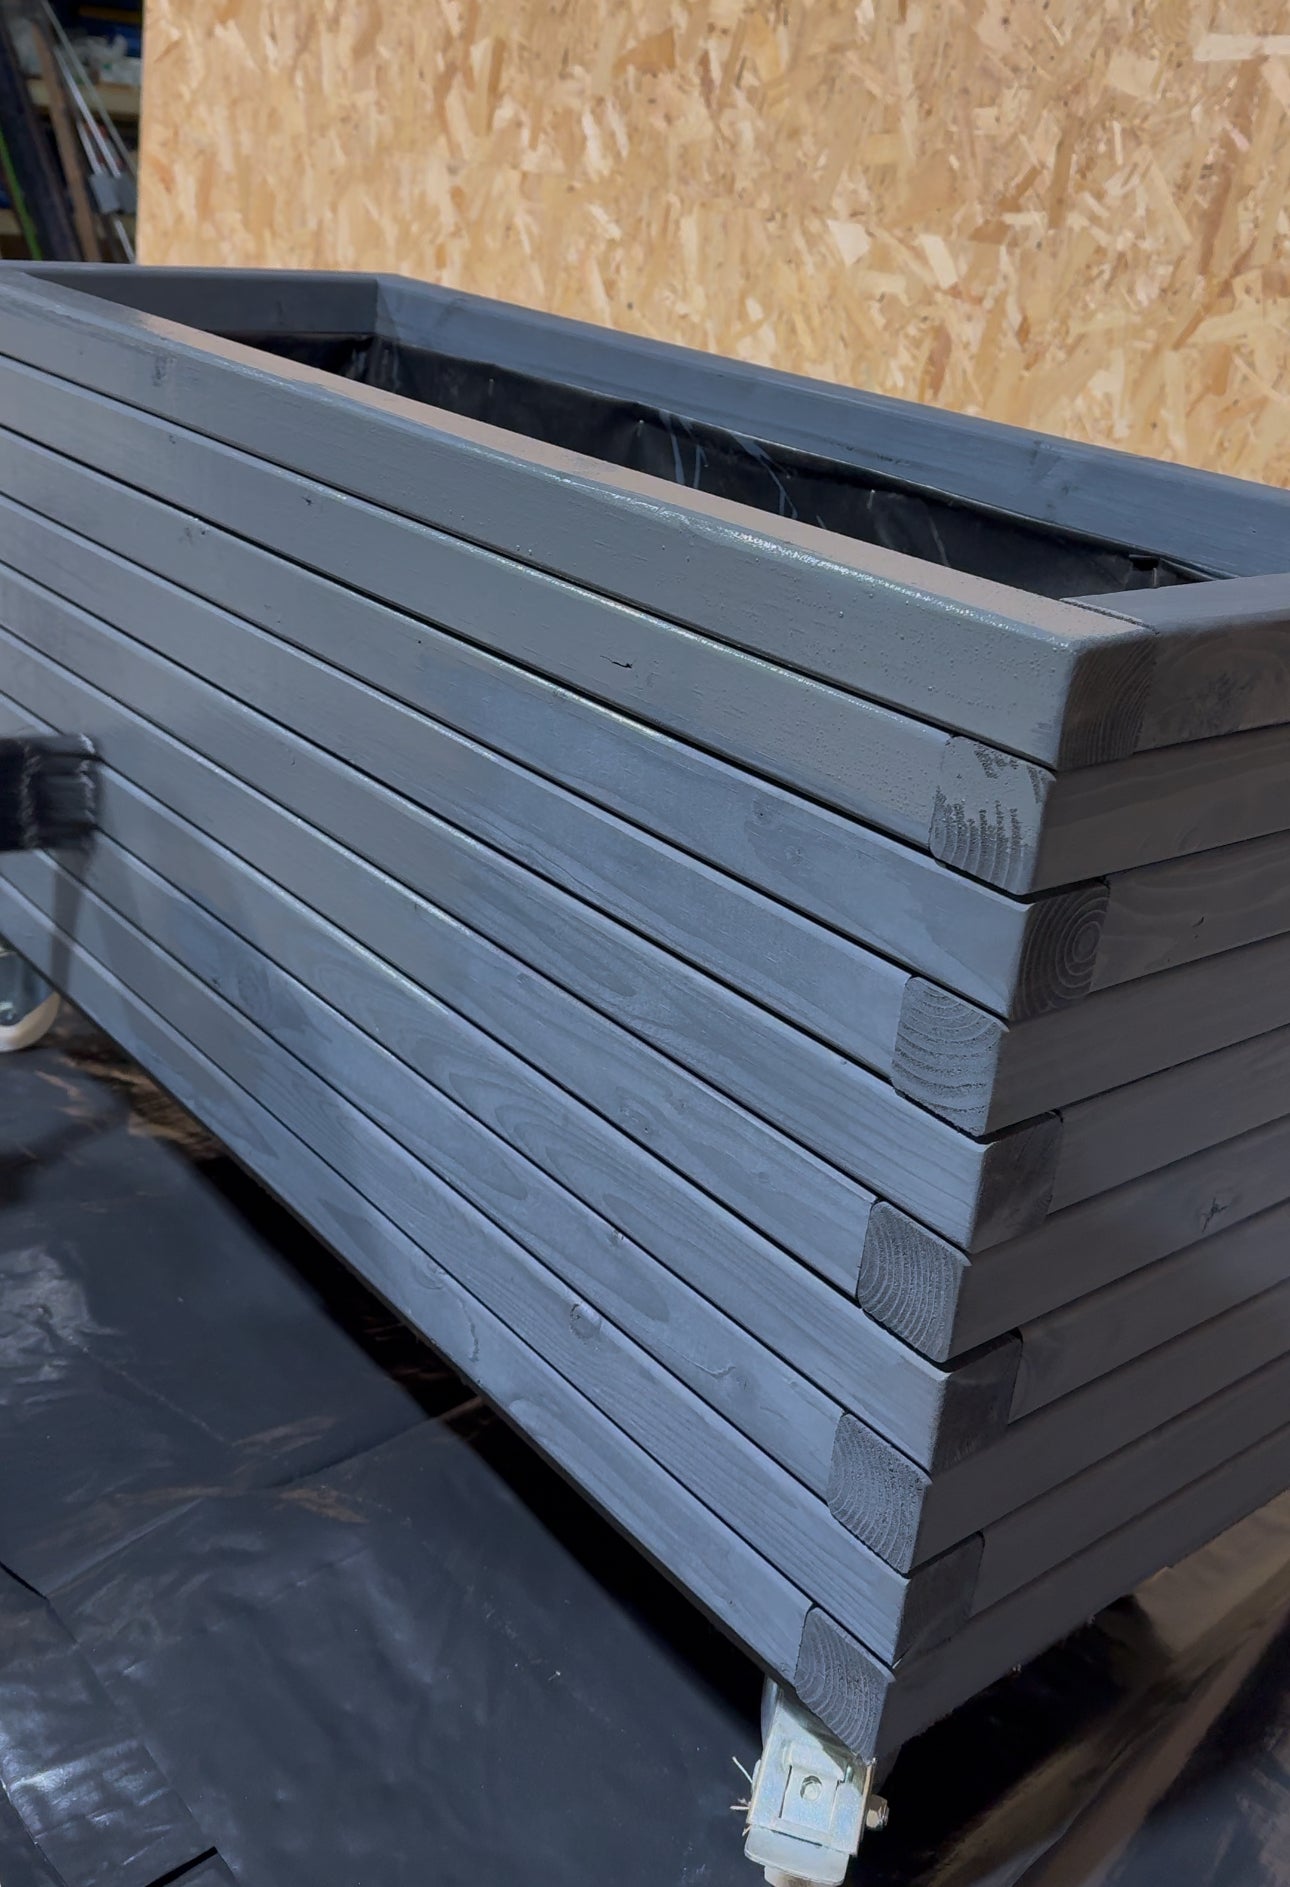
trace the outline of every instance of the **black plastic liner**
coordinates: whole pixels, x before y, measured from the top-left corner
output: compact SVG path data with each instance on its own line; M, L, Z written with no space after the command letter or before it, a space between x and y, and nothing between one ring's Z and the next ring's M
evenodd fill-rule
M366 385L744 505L1048 597L1082 597L1191 581L1196 572L1128 547L1096 543L798 451L573 385L401 343L380 335L291 336L239 333L227 337Z
M756 1760L759 1675L416 1340L99 1035L76 1025L53 1046L0 1064L0 1880L4 1887L402 1887L755 1887L761 1878L741 1857L738 1769ZM894 1821L865 1845L855 1887L1284 1887L1290 1869L1290 1503L1285 1499L907 1747L887 1781Z

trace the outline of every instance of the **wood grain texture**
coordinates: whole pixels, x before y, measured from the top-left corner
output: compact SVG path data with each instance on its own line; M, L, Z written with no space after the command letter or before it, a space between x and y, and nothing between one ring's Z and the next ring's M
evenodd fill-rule
M1290 1326L1290 1285L1283 1282L1009 1426L1002 1438L970 1459L931 1477L857 1423L843 1420L836 1445L840 1463L856 1463L845 1484L857 1495L857 1506L844 1510L840 1494L833 1509L860 1538L899 1543L901 1564L914 1565L987 1528L1007 1514L1084 1471L1114 1447L1124 1447L1284 1355Z
M0 497L0 559L116 625L253 707L288 702L292 728L570 892L813 1033L880 1074L889 1074L906 972L645 833L495 752L502 729L491 728L493 747L469 739L176 587L166 584Z
M729 992L493 852L489 852L298 738L22 577L0 575L0 620L87 680L129 700L162 725L180 724L193 745L334 835L338 824L356 819L355 850L371 852L373 822L416 827L414 879L442 904L453 882L466 900L455 912L475 928L492 926L497 941L773 1123L856 1179L907 1206L949 1236L1007 1237L1045 1214L1056 1152L1057 1123L1042 1120L978 1144L898 1095L889 1085ZM720 1029L716 1019L726 1009L739 1020L733 1032ZM480 912L500 897L507 908L487 920Z
M1215 1143L1284 1116L1290 1096L1290 1028L1282 1027L1061 1110L1061 1149L1052 1196L1052 1211L1118 1186L1155 1168L1170 1165Z
M146 797L109 776L104 787L100 845L73 869L77 879L334 1084L379 1125L493 1218L736 1420L805 1481L823 1491L838 1407L783 1377L775 1354L743 1343L717 1304L789 1362L927 1464L954 1459L1002 1428L1017 1372L1013 1345L998 1346L949 1373L930 1365L664 1167L627 1154L601 1124L550 1082L401 978ZM764 1426L759 1408L763 1380L789 1396ZM571 1204L574 1196L598 1208L595 1223ZM499 1163L514 1149L507 1184L498 1184ZM686 1282L679 1292L644 1254Z
M1232 579L1214 584L1178 586L1172 597L1161 591L1142 593L1139 597L1098 598L1098 607L1155 630L1155 655L1150 687L1138 739L1140 748L1158 747L1290 721L1290 575L1284 572Z
M1095 883L1023 904L938 865L914 849L554 684L474 644L393 610L197 517L0 428L0 492L69 530L263 628L512 757L739 878L1004 1015L1037 1015L1082 998L1096 969L1105 888ZM254 528L266 467L240 460L237 476L222 480L219 449L193 437L185 465L208 467L203 487L218 486L220 514L244 532ZM463 583L451 593L442 568L437 575L436 610L460 629L505 649L508 627L521 612L503 595L494 612ZM140 474L165 491L177 468L164 440ZM96 434L78 427L75 450L91 456ZM343 501L318 487L313 503L338 512Z
M871 1315L925 1354L943 1359L973 1346L961 1333L968 1318L963 1308L971 1262L967 1254L891 1206L879 1201L869 1210L855 1294ZM1012 1321L1006 1299L997 1313L1004 1330ZM1006 1252L1022 1241L1008 1241L996 1249Z
M942 763L930 831L930 850L943 863L1016 894L1038 889L1041 850L1055 777L1044 767L975 742L957 738L950 742ZM1068 874L1067 881L1099 876L1101 867Z
M791 1677L808 1605L805 1596L529 1347L481 1302L244 1090L231 1083L176 1030L65 937L60 939L37 909L5 886L3 897L6 929L28 956L63 971L80 1004L195 1116L208 1122L227 1147L277 1196L309 1222L386 1301L429 1337L437 1349L551 1459L572 1473L587 1496L622 1527L717 1620L773 1671Z
M1089 987L1100 990L1290 930L1290 842L1285 833L1278 833L1200 852L1111 877L1108 887L1108 901Z
M830 0L767 15L660 0L583 0L554 17L541 4L487 1L461 18L403 0L228 0L215 37L192 0L154 0L145 47L140 245L149 262L405 270L464 289L918 400L1284 485L1290 465L1273 390L1286 382L1288 298L1276 236L1283 172L1282 9L1268 0L1220 16L1197 0L1146 11L1117 0L1090 17L1071 0L999 13L981 0L912 16L890 0L864 10ZM1032 430L1016 435L1017 483L1035 505L1060 503L1073 479L1051 471ZM1114 525L1120 489L1093 475L1079 482L1094 533ZM1210 505L1178 503L1173 534L1183 554L1216 529ZM909 98L953 98L956 110L912 117Z
M301 472L333 482L354 495L718 637L735 636L741 648L1043 760L1060 754L1068 693L1078 670L1085 717L1092 657L1142 640L1141 633L1098 613L1048 601L645 478L333 378L116 308L50 285L14 286L12 277L1 290L0 344L5 354ZM1119 719L1123 701L1109 688L1106 715Z
M1290 1116L1285 1116L1056 1214L1035 1232L970 1256L881 1201L870 1212L857 1292L870 1313L927 1354L943 1361L1130 1275L1141 1268L1239 1224L1290 1195Z
M1282 725L1159 749L1123 761L1064 774L1053 786L1046 799L1044 827L1028 884L1015 889L1035 889L1116 873L1284 830L1290 771L1290 730Z
M905 988L892 1061L892 1080L900 1091L972 1134L985 1135L1044 1112L1058 1109L1290 1024L1290 935L1281 935L1102 992L1076 1007L1010 1026L939 986L914 977Z
M42 967L60 963L65 986L69 953L99 960L96 948L72 942L56 918L73 911L78 937L94 917L102 922L122 984L138 993L146 985L153 1007L196 1046L322 1158L397 1211L397 1221L424 1253L470 1284L516 1333L588 1396L796 1583L809 1585L822 1602L882 1658L952 1630L965 1611L980 1547L943 1557L923 1581L896 1575L875 1554L863 1552L823 1505L603 1317L380 1130L345 1099L120 918L83 887L59 897L60 868L36 853L6 862L4 880L47 916L46 946L32 959Z
M458 1011L581 1099L630 1141L726 1202L821 1274L850 1293L872 1195L489 941L404 887L399 875L415 875L422 848L417 825L402 833L397 817L373 823L357 809L351 823L337 827L341 839L365 847L367 858L349 850L188 749L153 724L1 631L5 681L26 714L50 723L93 726L98 749L110 766L302 900L432 994L450 993Z
M857 1747L885 1755L1004 1674L1035 1655L1165 1565L1175 1563L1283 1492L1290 1469L1290 1428L1283 1427L1229 1461L1148 1509L1035 1581L974 1616L945 1646L907 1660L895 1674L873 1659L862 1644L839 1642L826 1621L806 1620L795 1686L809 1707L823 1709L861 1740Z
M1284 1203L1193 1247L1159 1260L1020 1327L1021 1357L1009 1417L1016 1421L1290 1278L1290 1209Z

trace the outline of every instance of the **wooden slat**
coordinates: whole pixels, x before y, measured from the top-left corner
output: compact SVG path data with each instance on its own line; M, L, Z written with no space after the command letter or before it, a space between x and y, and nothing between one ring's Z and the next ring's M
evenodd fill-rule
M1054 1211L1203 1150L1218 1138L1228 1138L1283 1116L1290 1093L1290 1028L1281 1028L1159 1073L1062 1110L1061 1144L1052 1196Z
M1110 878L1104 928L1100 932L1090 986L1101 990L1290 930L1290 836L1280 832L1170 860Z
M117 264L93 266L44 263L22 265L22 277L80 290L108 302L145 311L166 320L205 322L217 333L241 327L260 336L327 336L374 333L382 316L380 280L371 274L261 269L237 271L220 268L133 267L126 275ZM0 284L19 271L0 272Z
M587 1496L621 1526L717 1620L773 1671L790 1678L808 1605L805 1596L529 1347L485 1305L245 1091L225 1078L188 1040L68 939L61 940L36 908L6 886L1 894L7 932L27 955L63 972L76 1001L276 1195L310 1224L395 1310L428 1336L440 1353L499 1408L533 1443L574 1477Z
M1026 890L1113 873L1284 830L1290 773L1290 727L1274 726L1153 751L1130 760L1064 774L1046 799L1042 835Z
M1290 1473L1290 1427L1284 1427L1207 1476L1146 1511L1040 1579L973 1618L941 1650L908 1660L896 1674L872 1660L862 1647L840 1644L828 1621L811 1615L805 1628L794 1686L810 1708L826 1714L851 1747L886 1754L1013 1668L1026 1661L1156 1571L1179 1560L1283 1492Z
M1241 1380L985 1528L982 1563L973 1600L973 1611L981 1611L1140 1514L1145 1507L1172 1495L1283 1426L1290 1398L1290 1355L1284 1355Z
M1051 1216L1037 1231L970 1256L881 1201L869 1215L857 1295L871 1313L929 1355L944 1361L1223 1231L1290 1196L1290 1116L1285 1116Z
M1044 601L612 468L352 384L47 284L20 287L9 281L0 292L0 348L9 355L310 475L340 480L350 493L700 629L894 705L908 707L1039 759L1093 760L1133 750L1152 638L1097 612Z
M1056 1123L1043 1120L978 1143L911 1103L882 1081L552 887L339 763L330 752L305 742L32 583L7 571L0 578L0 617L25 640L164 725L183 725L194 746L331 834L357 814L355 850L371 853L373 827L386 842L392 826L416 830L414 883L442 904L455 881L456 914L476 927L499 926L497 940L819 1154L952 1237L1006 1237L1038 1221L1046 1207L1055 1152ZM371 748L371 765L382 766L379 745ZM493 918L479 914L491 901Z
M867 1429L845 1419L839 1434L838 1487L868 1490L868 1507L844 1511L840 1496L831 1504L861 1538L897 1565L911 1567L939 1553L1091 1466L1113 1446L1124 1446L1283 1355L1290 1346L1290 1282L1261 1293L1010 1426L1001 1439L964 1462L929 1477Z
M1217 583L1190 585L1098 599L1098 607L1156 632L1156 650L1151 685L1138 743L1143 747L1165 746L1290 721L1290 577L1283 564L1278 571ZM1257 486L1241 488L1251 518L1262 508ZM1284 556L1290 508L1281 500L1286 519L1280 530Z
M364 846L366 857L344 847L201 757L134 712L1 631L4 681L27 716L64 727L92 726L97 747L111 766L437 996L448 994L459 1012L583 1100L630 1140L730 1205L851 1295L872 1196L803 1149L433 904L408 892L398 878L414 869L420 854L418 826L403 831L398 816L380 823L357 816L340 829L342 839Z
M1021 1357L1009 1417L1018 1420L1290 1278L1290 1206L1283 1203L1221 1234L1161 1260L1020 1327Z
M1012 1345L950 1373L928 1363L665 1168L626 1153L611 1132L550 1083L206 839L110 775L103 781L102 843L72 869L78 880L340 1089L373 1120L597 1304L821 1495L826 1488L840 1405L863 1415L917 1460L953 1459L1002 1428L1016 1366ZM589 1196L614 1222L574 1205ZM758 1332L761 1343L745 1343L742 1329Z
M917 850L499 658L519 617L525 572L503 570L495 578L514 587L489 606L489 591L435 574L436 615L457 634L408 617L220 528L0 428L0 490L20 504L442 721L862 943L1004 1015L1038 1014L1081 997L1096 966L1103 889L1095 884L1023 904L942 867ZM256 527L258 485L267 468L242 460L239 478L223 478L218 448L195 438L180 466L192 468L188 497L218 511L245 532ZM174 454L165 449L150 474L151 482L170 493ZM62 573L56 566L34 573L59 588ZM85 456L92 442L80 433L76 450Z
M146 988L153 1008L237 1083L322 1158L388 1207L422 1253L471 1286L514 1330L795 1583L804 1586L878 1656L890 1660L917 1643L934 1642L964 1615L979 1553L978 1543L941 1558L922 1580L897 1574L844 1530L823 1504L575 1293L325 1082L44 856L12 854L0 862L7 895L0 899L0 923L11 927L14 892L46 917L45 936L33 952L24 934L13 941L33 963L77 1000L70 960L84 956L100 962L138 995ZM78 941L92 931L111 955Z
M1075 1007L1008 1026L939 986L916 978L907 983L895 1036L892 1077L899 1090L973 1134L986 1135L1043 1112L1063 1107L1290 1024L1290 935L1281 935L1096 994Z

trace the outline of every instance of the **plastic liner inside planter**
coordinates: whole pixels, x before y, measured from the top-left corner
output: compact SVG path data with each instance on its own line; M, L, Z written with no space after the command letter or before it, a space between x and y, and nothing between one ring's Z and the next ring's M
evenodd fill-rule
M1167 586L1192 580L1199 574L1175 562L1123 546L1088 540L784 446L560 380L413 345L381 334L289 335L237 332L227 338L408 398L676 484L970 574L1055 598Z

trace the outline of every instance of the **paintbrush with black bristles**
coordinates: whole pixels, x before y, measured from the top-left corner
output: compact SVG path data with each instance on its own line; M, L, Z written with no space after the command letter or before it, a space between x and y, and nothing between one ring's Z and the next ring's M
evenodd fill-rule
M81 736L33 734L0 740L0 852L55 848L83 840L94 830L97 798L96 763L92 742Z

